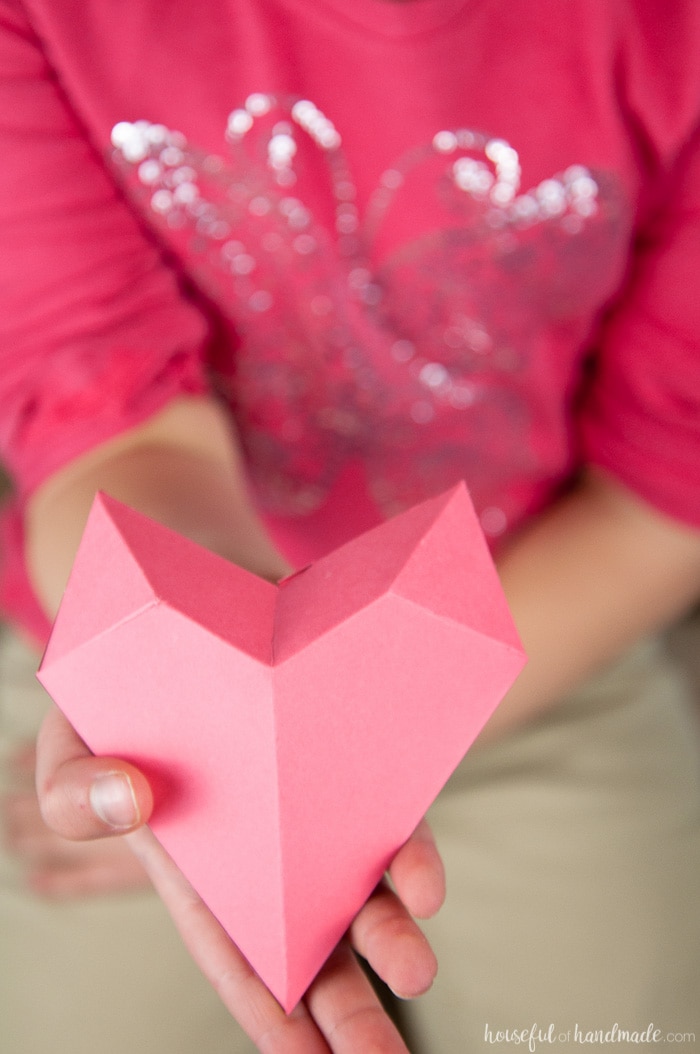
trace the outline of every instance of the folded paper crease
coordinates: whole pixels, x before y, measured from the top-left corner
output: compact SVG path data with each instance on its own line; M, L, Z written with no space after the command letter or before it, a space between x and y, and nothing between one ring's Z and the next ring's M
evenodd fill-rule
M377 527L275 586L228 562L104 495L97 496L38 677L95 753L126 757L169 789L150 820L153 831L285 1009L292 1010L404 841L408 838L524 664L524 656L466 488L462 485Z

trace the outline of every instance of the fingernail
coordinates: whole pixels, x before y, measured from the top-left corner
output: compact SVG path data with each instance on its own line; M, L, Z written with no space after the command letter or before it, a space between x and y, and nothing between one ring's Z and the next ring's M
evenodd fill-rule
M112 771L97 776L90 787L89 797L91 808L97 817L115 830L127 830L139 822L139 809L131 782L125 773Z
M414 996L402 994L387 986L395 998L401 1001L410 1001Z

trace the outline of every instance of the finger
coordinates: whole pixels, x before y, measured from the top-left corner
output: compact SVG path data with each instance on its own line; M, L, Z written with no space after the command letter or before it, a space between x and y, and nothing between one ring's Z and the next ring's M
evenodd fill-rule
M4 803L5 843L9 851L20 857L28 865L67 866L76 861L94 858L96 852L102 851L97 843L83 843L66 839L57 834L46 825L41 814L36 794L8 796ZM113 843L109 843L110 850Z
M353 945L395 994L401 998L413 998L425 992L432 984L437 972L437 962L427 939L399 899L383 882L355 919L350 930L350 937Z
M422 820L414 833L396 855L389 869L389 874L399 896L411 914L418 918L430 918L440 909L445 897L445 873L443 864L430 828L426 820Z
M35 742L27 742L10 753L7 763L8 770L12 783L19 788L34 786L34 780L36 756Z
M36 794L13 794L6 797L1 801L3 841L9 851L26 859L42 859L64 846L69 850L76 844L62 839L45 825L40 813Z
M325 1036L333 1054L356 1054L361 1051L365 1054L409 1054L397 1030L380 1005L377 997L349 946L344 941L335 950L306 995L306 1003L314 1019Z
M133 766L122 760L94 757L72 727L57 708L53 706L42 724L37 744L37 790L43 819L52 829L65 838L81 840L122 833L135 829L147 820L153 808L152 792L146 778Z
M62 901L90 896L141 891L149 887L150 882L135 856L131 864L97 856L94 860L90 858L76 860L56 861L31 868L26 875L27 884L34 893L51 900Z
M217 992L229 1011L256 1045L261 1054L330 1054L332 1048L326 1044L303 1003L299 1004L291 1014L287 1015L256 974L192 887L157 841L150 830L145 828L127 836L127 840L147 871L157 891L169 910L184 942L197 964Z
M140 863L122 840L101 840L89 842L70 841L61 837L47 827L41 816L36 795L9 795L4 804L4 843L8 851L16 856L26 869L25 880L36 891L44 895L61 897L147 887L149 883Z

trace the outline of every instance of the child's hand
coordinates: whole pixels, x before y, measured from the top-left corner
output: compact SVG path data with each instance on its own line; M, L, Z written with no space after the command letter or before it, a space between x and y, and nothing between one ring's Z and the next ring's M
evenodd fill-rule
M152 810L152 794L142 773L122 761L93 757L57 709L53 709L44 723L38 743L37 784L39 799L46 823L65 837L85 841L123 832L169 910L191 954L231 1012L264 1054L354 1054L358 1050L383 1054L407 1054L405 1046L381 1008L352 951L352 945L398 995L410 998L428 989L437 970L433 953L409 912L422 918L438 910L444 895L443 867L426 823L422 824L396 857L390 870L398 895L382 884L355 918L347 942L341 942L293 1013L286 1015L148 829L141 828Z
M6 849L17 858L23 867L27 885L36 893L51 898L65 898L130 891L148 887L150 882L141 864L122 839L105 839L89 842L80 842L63 838L48 827L42 818L34 784L35 754L33 747L29 746L11 757L8 764L11 789L0 802L0 824Z

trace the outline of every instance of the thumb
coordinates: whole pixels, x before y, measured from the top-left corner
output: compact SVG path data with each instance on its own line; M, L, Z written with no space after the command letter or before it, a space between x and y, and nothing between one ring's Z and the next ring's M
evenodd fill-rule
M132 831L147 821L153 808L152 791L144 775L131 764L114 758L94 757L58 708L52 707L42 725L37 742L36 784L40 807L45 824L67 839L86 840Z

